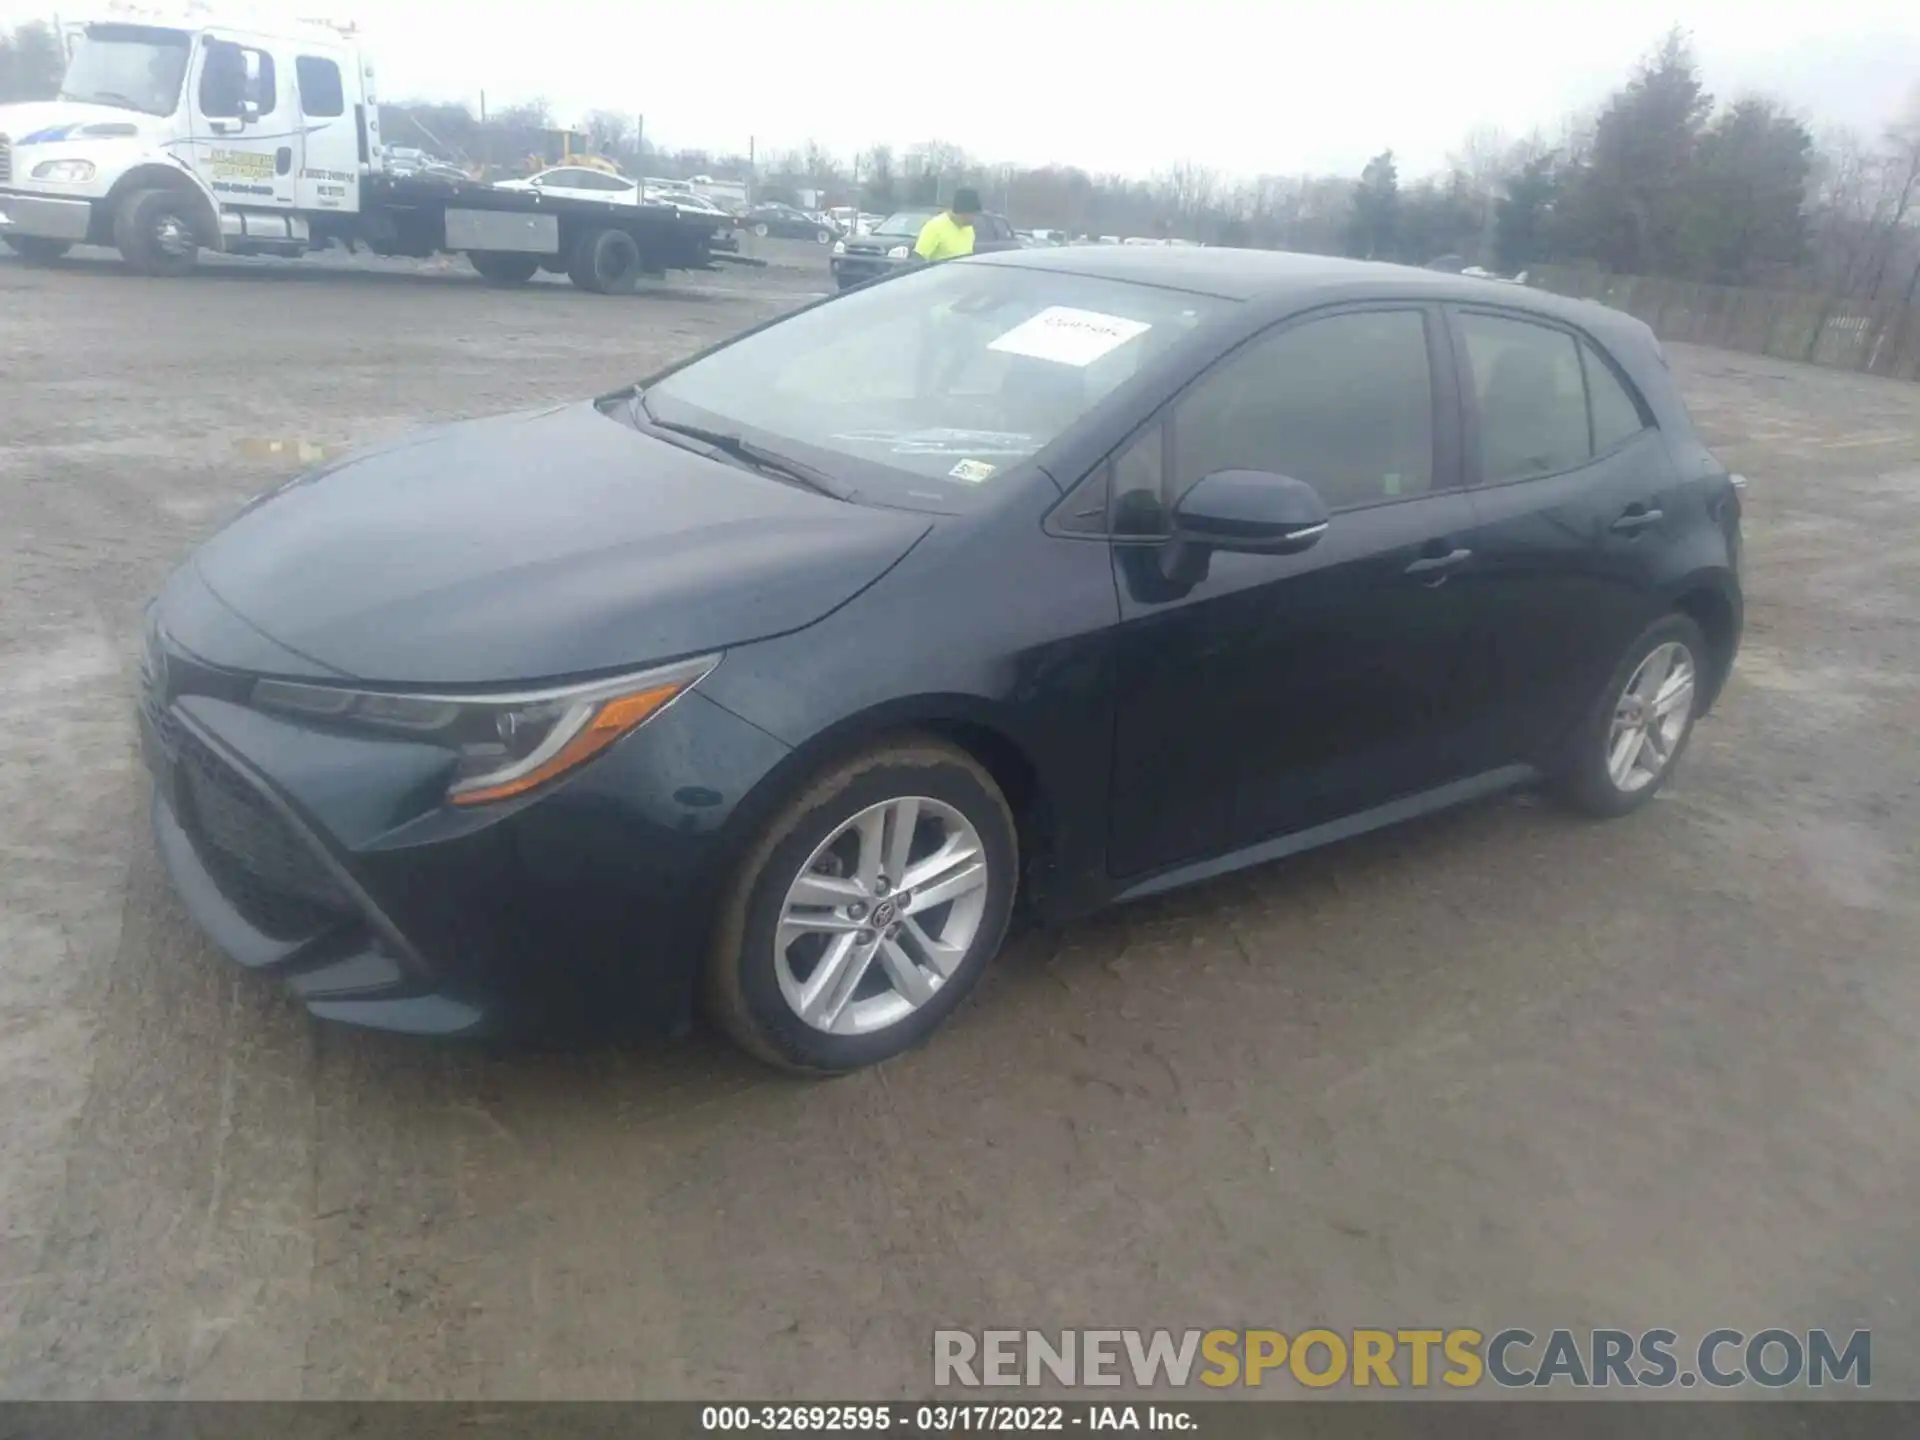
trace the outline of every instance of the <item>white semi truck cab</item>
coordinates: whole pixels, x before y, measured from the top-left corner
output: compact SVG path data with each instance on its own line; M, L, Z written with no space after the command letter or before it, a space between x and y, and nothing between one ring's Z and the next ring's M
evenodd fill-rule
M116 12L111 17L64 26L71 59L57 100L0 106L0 240L29 261L55 261L73 244L113 245L135 271L173 276L192 270L201 251L296 255L340 241L396 256L465 252L483 276L497 283L521 283L541 269L567 274L582 288L609 293L630 289L644 273L710 265L711 220L688 219L670 207L563 199L388 171L373 68L354 27L313 21L219 19L216 11Z

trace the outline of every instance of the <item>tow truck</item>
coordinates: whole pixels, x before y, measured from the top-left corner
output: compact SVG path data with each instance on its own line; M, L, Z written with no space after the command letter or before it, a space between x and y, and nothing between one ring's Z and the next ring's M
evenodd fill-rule
M297 256L340 245L388 256L466 255L482 278L499 285L523 284L544 269L596 294L626 294L645 275L712 267L713 221L660 204L626 204L508 189L390 164L381 134L375 69L356 25L326 20L248 19L202 5L185 11L126 9L63 26L71 59L57 100L0 106L0 241L29 262L55 262L74 244L110 245L139 274L172 277L191 273L202 253Z

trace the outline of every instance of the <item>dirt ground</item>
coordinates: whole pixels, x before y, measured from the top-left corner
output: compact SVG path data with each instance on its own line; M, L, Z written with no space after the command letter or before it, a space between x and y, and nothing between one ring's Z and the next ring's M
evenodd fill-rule
M929 1049L879 1070L825 1085L776 1078L704 1035L663 1050L505 1055L330 1030L212 955L169 896L148 837L131 724L132 637L143 598L227 509L328 446L608 387L824 287L823 261L801 268L678 278L627 302L548 285L500 294L454 269L236 265L181 283L139 281L92 259L41 272L0 259L0 1394L195 1397L882 1397L924 1393L935 1327L1304 1326L1873 1328L1875 1393L1920 1394L1920 866L1920 627L1920 389L1712 351L1673 356L1709 438L1749 476L1749 629L1736 678L1665 799L1623 823L1583 825L1520 796L1024 940Z

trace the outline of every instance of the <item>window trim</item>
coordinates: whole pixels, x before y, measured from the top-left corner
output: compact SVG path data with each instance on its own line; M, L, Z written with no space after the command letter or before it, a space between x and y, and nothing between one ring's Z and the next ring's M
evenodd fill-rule
M1173 473L1176 413L1191 393L1254 346L1307 324L1351 314L1406 310L1419 314L1424 322L1432 406L1432 472L1429 487L1416 493L1328 509L1335 516L1365 513L1468 489L1460 377L1442 302L1429 296L1333 301L1287 315L1259 326L1194 373L1137 425L1133 426L1091 467L1066 488L1060 502L1049 510L1042 528L1059 538L1129 545L1162 545L1167 538L1119 534L1113 529L1113 466L1151 427L1160 426L1163 477ZM1083 490L1100 484L1105 487L1109 515L1103 532L1064 530L1055 517L1069 513Z
M1575 475L1626 450L1660 427L1643 395L1601 343L1579 326L1545 313L1478 302L1451 302L1441 306L1451 341L1462 431L1462 489L1488 491ZM1586 353L1590 349L1612 372L1643 421L1642 429L1577 464L1552 471L1492 482L1486 478L1483 442L1483 425L1479 397L1471 383L1472 369L1463 326L1457 322L1465 315L1480 315L1493 319L1534 325L1570 337L1580 365L1590 451L1595 449L1594 416Z

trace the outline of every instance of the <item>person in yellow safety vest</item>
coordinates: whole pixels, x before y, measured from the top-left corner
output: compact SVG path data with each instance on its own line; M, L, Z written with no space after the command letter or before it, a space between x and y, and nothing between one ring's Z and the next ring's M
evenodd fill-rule
M974 249L974 221L981 211L981 202L977 190L963 187L957 190L947 210L931 218L921 229L914 248L914 255L922 261L933 262L972 254Z

